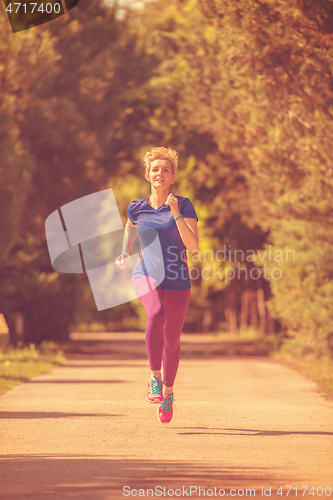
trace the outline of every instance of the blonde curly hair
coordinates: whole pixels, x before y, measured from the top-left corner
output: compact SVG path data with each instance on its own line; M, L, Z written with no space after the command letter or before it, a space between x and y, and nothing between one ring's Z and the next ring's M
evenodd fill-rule
M156 160L165 159L170 161L172 165L172 173L175 174L178 166L178 153L174 150L169 149L171 148L160 147L156 147L146 153L143 158L145 165L145 179L149 182L149 176L150 166L152 162Z

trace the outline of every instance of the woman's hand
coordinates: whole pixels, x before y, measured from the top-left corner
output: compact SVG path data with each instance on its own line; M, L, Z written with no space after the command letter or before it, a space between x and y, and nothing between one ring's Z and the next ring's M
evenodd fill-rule
M181 215L178 207L178 199L171 193L170 193L167 198L165 205L170 206L171 212L173 216L174 217L179 217L177 216Z
M124 269L126 266L126 264L130 257L128 253L126 252L122 252L119 257L117 257L116 261L115 259L115 263L120 269Z

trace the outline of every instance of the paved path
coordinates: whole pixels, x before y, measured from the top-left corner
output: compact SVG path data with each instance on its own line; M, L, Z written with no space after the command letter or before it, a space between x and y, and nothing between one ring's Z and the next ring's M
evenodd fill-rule
M187 349L182 360L175 387L176 407L172 423L162 426L156 416L157 405L149 404L145 399L148 370L144 352L143 337L139 336L135 342L129 337L122 354L104 346L104 354L73 356L66 365L16 388L0 397L0 500L69 500L104 500L126 498L168 498L172 495L187 498L221 497L224 488L226 497L249 497L252 488L252 497L268 496L281 499L276 490L282 485L285 499L289 486L294 486L288 497L298 497L312 499L323 493L319 486L328 487L321 498L333 498L333 402L320 394L315 384L288 368L273 362L267 357L228 357L215 354L198 357L194 347L198 342L187 342ZM308 494L313 485L316 496ZM302 486L309 486L304 496Z

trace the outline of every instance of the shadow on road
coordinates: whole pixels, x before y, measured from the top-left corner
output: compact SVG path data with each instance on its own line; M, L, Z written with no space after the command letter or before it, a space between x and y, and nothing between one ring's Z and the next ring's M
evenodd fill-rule
M220 428L198 427L191 427L188 429L193 429L193 431L183 432L178 432L179 435L220 435L227 436L225 435L256 436L265 436L263 437L272 436L297 435L304 435L333 436L333 432L309 431L269 431L249 429L224 429ZM210 432L214 430L215 431L222 431L220 432ZM226 431L233 431L231 432L224 432ZM181 429L185 429L182 426ZM177 427L174 428L177 429Z
M123 495L131 490L137 490L135 496L152 496L152 491L147 495L148 488L154 492L180 489L188 493L180 496L188 496L191 488L192 495L195 499L195 487L199 493L199 487L203 489L225 489L226 493L232 488L245 489L255 484L252 488L252 496L261 496L261 485L270 483L271 477L269 468L261 468L241 466L237 467L228 466L222 463L215 467L207 467L204 462L200 463L180 462L162 459L157 462L153 460L110 459L106 456L92 458L88 456L54 455L46 454L44 455L12 455L0 456L2 470L2 474L19 477L23 480L46 474L44 484L40 484L37 492L32 481L28 493L24 497L14 493L4 496L0 493L0 499L4 500L33 498L34 500L55 499L67 500L69 498L78 500L92 499L97 500L123 498L130 495ZM145 490L145 495L139 493L138 489ZM162 494L153 496L171 496Z
M0 419L36 419L59 418L96 417L120 417L123 415L119 414L97 413L77 413L55 412L10 412L0 412Z
M34 384L88 384L115 384L130 383L130 381L122 380L113 380L109 379L107 380L95 379L97 380L82 379L76 380L78 379L71 379L67 380L63 379L59 380L55 379L56 380L40 380L37 379L33 380L29 380L25 383Z

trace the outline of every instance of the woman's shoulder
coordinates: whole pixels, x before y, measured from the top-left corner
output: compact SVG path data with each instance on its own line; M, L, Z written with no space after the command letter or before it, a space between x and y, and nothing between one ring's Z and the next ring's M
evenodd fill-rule
M196 218L198 221L198 217L191 201L188 197L180 196L176 196L178 200L178 204L180 212L185 218Z
M135 211L140 210L140 209L146 202L148 198L149 197L146 197L141 199L132 201L128 206L128 210L133 211Z
M178 200L178 201L189 200L189 198L184 196L176 195L175 195Z
M187 197L178 195L175 195L178 200L179 203L182 204L186 205L188 204L192 205L192 204L191 200Z
M127 212L128 218L129 218L132 223L132 224L136 224L137 217L139 216L141 208L143 207L146 202L148 198L148 197L133 201L128 205Z
M138 200L134 200L128 205L134 205L132 206L139 205L137 206L141 205L147 201L148 197L143 198Z

